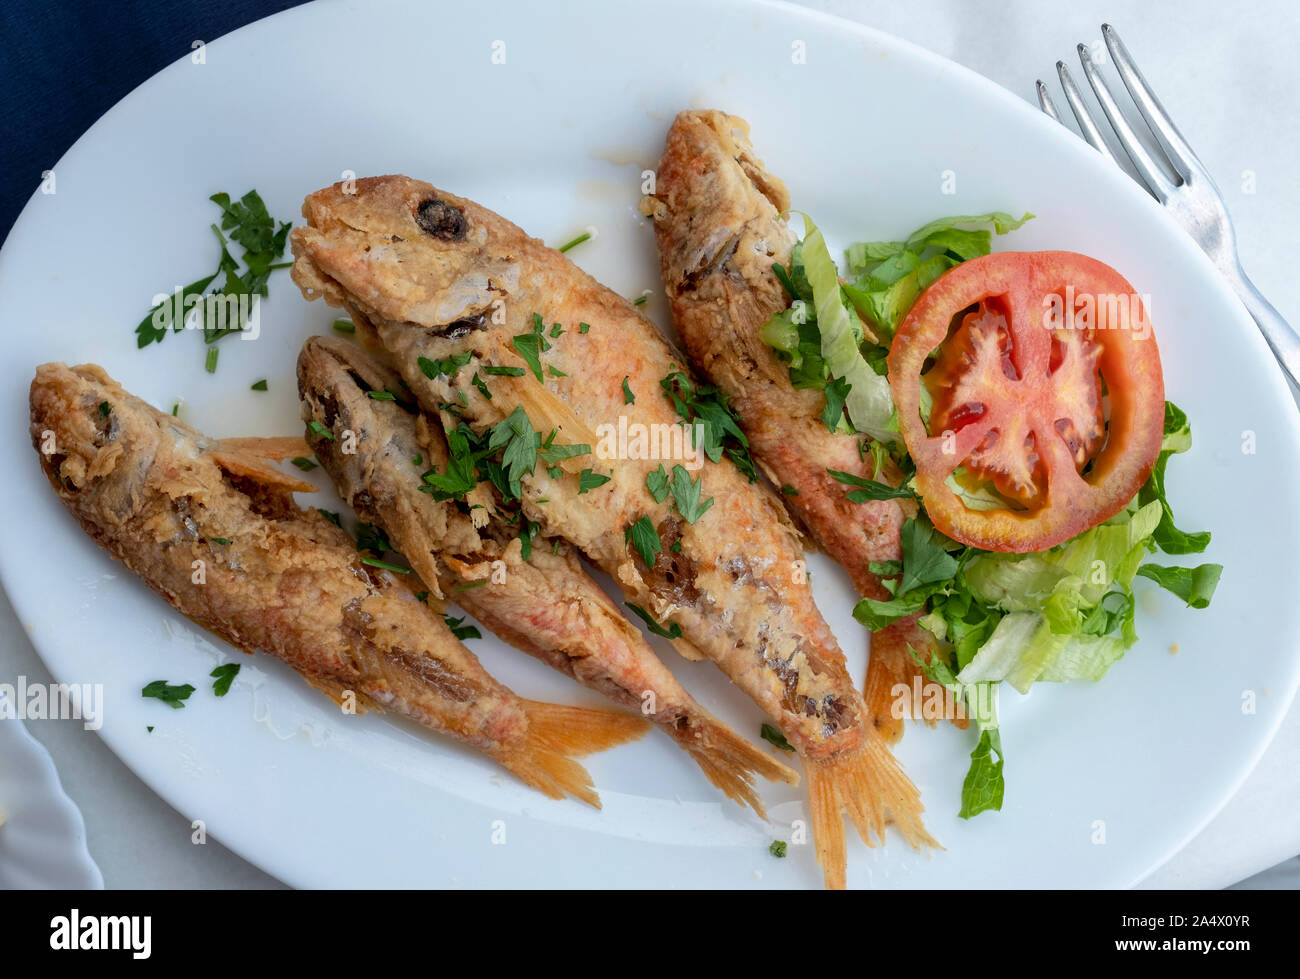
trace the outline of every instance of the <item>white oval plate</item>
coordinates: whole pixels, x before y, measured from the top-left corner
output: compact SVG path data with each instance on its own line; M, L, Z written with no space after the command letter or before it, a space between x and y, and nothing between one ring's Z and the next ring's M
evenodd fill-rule
M204 374L202 342L187 334L137 353L132 331L153 296L215 267L212 192L259 189L276 217L296 217L302 196L347 174L410 173L480 201L555 244L593 223L600 236L571 254L595 276L628 296L654 289L648 311L666 320L650 231L635 210L644 168L655 166L671 116L684 106L719 106L750 119L759 151L836 243L901 236L935 216L1001 209L1039 215L1003 247L1077 249L1113 264L1152 299L1170 394L1193 419L1195 449L1171 462L1169 484L1181 524L1215 531L1208 559L1227 566L1211 611L1195 613L1139 582L1141 641L1102 683L1002 698L1008 796L1002 813L956 819L971 737L951 728L910 727L898 753L927 801L929 826L946 850L919 857L895 839L886 849L850 848L850 884L896 886L1130 885L1170 856L1213 816L1255 763L1286 710L1297 680L1300 447L1295 408L1263 342L1203 255L1129 179L1019 99L960 67L884 35L782 5L674 0L647 8L589 1L567 4L333 3L295 9L236 32L153 77L96 124L56 167L56 194L33 197L0 256L0 317L7 330L2 502L7 518L0 573L42 656L60 681L104 683L105 742L168 802L252 862L292 884L312 886L818 886L821 877L807 845L778 861L766 851L804 812L799 791L767 790L773 826L724 801L659 734L590 759L604 812L530 793L476 754L380 717L346 718L276 661L249 660L227 699L213 698L205 674L232 650L210 643L82 535L44 484L26 434L26 388L39 361L95 362L164 410L183 396L185 417L215 436L298 432L293 360L305 336L329 329L331 310L302 300L284 272L275 274L258 341L225 340L215 375ZM490 638L472 644L495 674L524 695L597 705L599 699ZM819 601L861 678L867 637L851 618L852 590L839 570L813 559ZM707 664L684 664L664 651L702 701L753 737L761 716ZM140 686L159 677L200 687L183 711L140 698ZM955 177L957 194L940 193L946 171Z
M65 889L102 889L103 877L87 851L85 827L81 812L64 791L51 756L15 716L17 712L7 691L0 692L0 748L0 890L44 888Z

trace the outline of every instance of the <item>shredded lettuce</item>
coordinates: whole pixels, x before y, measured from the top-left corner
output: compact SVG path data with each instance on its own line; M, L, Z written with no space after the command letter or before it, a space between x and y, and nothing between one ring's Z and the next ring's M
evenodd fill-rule
M861 324L845 305L837 266L831 257L821 230L805 215L806 232L802 252L807 278L812 290L822 358L830 375L847 383L848 387L843 403L854 429L876 439L891 441L898 437L897 426L892 421L894 408L888 380L872 368L859 349L864 337Z

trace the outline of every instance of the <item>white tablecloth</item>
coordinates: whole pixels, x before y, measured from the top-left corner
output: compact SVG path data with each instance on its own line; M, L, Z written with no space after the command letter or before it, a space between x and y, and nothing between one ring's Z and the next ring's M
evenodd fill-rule
M1047 80L1059 97L1053 64L1060 58L1077 68L1074 44L1099 40L1102 21L1115 25L1160 97L1225 193L1238 231L1242 261L1259 287L1291 322L1300 324L1300 302L1291 237L1300 215L1300 184L1293 177L1300 133L1295 124L1300 66L1293 45L1300 28L1300 9L1290 0L1259 0L1246 6L1207 0L1160 2L1073 0L1069 3L945 0L808 0L805 5L880 28L966 65L1033 102L1035 78ZM29 730L51 750L66 789L85 815L88 843L109 887L229 887L278 886L277 882L215 843L192 845L190 825L149 790L95 737L76 724L29 722ZM1300 730L1300 712L1293 708L1280 734L1242 789L1201 835L1145 883L1154 887L1224 887L1300 853ZM27 675L29 683L52 681L5 599L0 602L0 677ZM1293 859L1250 884L1296 887L1300 874ZM1242 192L1245 172L1254 174L1254 194Z

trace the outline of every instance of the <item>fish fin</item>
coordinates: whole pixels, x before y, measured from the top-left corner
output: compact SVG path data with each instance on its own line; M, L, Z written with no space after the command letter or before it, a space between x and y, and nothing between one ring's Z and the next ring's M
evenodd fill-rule
M869 726L864 728L864 739L856 749L837 754L826 760L804 758L817 859L823 870L825 884L830 889L843 889L846 885L846 849L843 814L847 814L867 846L883 841L887 819L895 824L912 848L919 851L924 846L940 848L924 827L921 816L924 810L918 790L902 770L882 736Z
M523 746L509 750L497 756L500 762L525 783L553 798L571 795L598 809L602 807L589 774L575 759L643 736L649 726L643 719L624 713L566 706L530 700L521 700L528 720L528 732Z
M799 774L777 759L748 742L716 718L706 717L702 719L694 719L679 732L674 732L673 736L680 746L689 753L711 783L738 804L747 805L761 818L767 819L765 808L753 785L755 775L792 785L799 784Z
M299 436L287 437L238 437L221 439L217 445L221 452L249 453L258 457L277 461L294 456L309 456L311 451L305 440Z
M864 697L874 727L889 744L896 744L903 735L905 717L896 710L897 697L895 687L900 684L912 691L914 678L920 677L923 691L933 683L925 678L924 672L909 652L909 645L927 663L937 648L934 635L917 624L914 616L898 621L872 635L870 656L864 688ZM952 723L962 730L968 726L968 718L953 716ZM923 718L932 729L937 721L931 717ZM921 704L913 704L913 716L917 716Z
M300 674L308 684L327 696L338 706L343 707L345 693L352 695L351 708L352 712L359 715L372 710L382 711L368 698L353 688L347 686L335 678L326 676L301 672Z
M301 438L231 438L219 441L210 451L211 458L229 475L245 478L270 488L287 492L317 492L317 486L281 472L268 464L267 459L280 459L292 454L309 455L310 450Z

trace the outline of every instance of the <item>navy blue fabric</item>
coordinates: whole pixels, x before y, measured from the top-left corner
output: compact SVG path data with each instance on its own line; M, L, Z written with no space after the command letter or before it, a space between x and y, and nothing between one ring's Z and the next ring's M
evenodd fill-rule
M59 158L96 120L136 86L167 65L190 53L193 40L211 41L250 22L296 5L299 0L174 0L58 3L53 0L3 0L0 4L0 192L0 229L6 237L20 211L40 184L42 172L54 167Z

